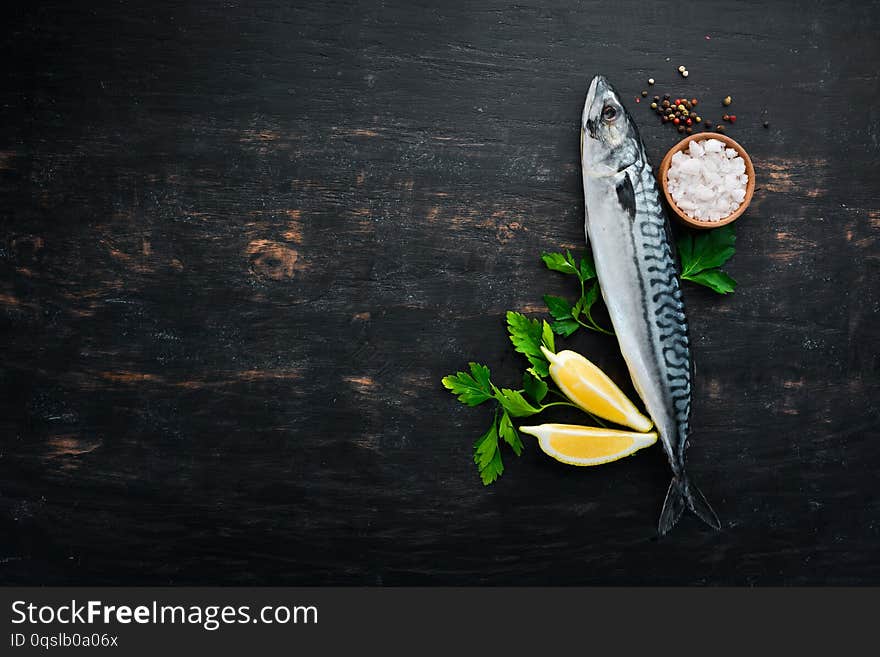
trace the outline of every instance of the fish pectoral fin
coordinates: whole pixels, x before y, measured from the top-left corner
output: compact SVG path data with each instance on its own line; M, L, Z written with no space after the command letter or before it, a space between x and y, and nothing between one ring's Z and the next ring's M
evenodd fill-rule
M635 219L636 211L636 206L634 188L628 172L625 172L621 180L617 183L616 188L617 198L621 207L627 214L631 221Z

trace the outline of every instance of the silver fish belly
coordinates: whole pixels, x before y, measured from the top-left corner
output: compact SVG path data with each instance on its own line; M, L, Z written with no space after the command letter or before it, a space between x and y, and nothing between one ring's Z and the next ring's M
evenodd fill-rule
M685 470L685 452L690 431L692 368L688 327L670 230L657 186L636 127L608 82L598 75L592 84L585 108L582 144L587 239L591 245L601 290L623 355L635 388L656 426L673 473L658 528L663 535L678 521L686 507L716 529L721 525L700 491L690 483Z

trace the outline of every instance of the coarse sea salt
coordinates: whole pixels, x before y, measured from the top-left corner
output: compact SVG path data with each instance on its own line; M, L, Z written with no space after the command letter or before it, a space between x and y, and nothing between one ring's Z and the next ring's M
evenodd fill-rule
M710 138L702 141L695 140L690 142L686 151L678 151L673 155L667 174L667 188L676 205L690 217L704 221L718 221L728 216L738 209L745 197L748 179L745 170L745 162L733 148L725 148L725 144L719 140Z

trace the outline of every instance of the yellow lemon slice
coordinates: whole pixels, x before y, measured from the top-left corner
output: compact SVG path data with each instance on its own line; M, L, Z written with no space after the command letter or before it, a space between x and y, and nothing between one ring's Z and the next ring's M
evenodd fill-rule
M653 425L652 421L641 413L611 379L594 364L576 352L565 350L555 354L541 346L542 351L550 363L549 373L553 380L570 401L586 411L617 424L630 427L640 432L648 431Z
M541 449L552 458L567 464L582 466L590 466L611 462L630 455L657 442L657 432L640 433L576 425L560 424L544 424L537 426L520 426L520 431L538 438Z

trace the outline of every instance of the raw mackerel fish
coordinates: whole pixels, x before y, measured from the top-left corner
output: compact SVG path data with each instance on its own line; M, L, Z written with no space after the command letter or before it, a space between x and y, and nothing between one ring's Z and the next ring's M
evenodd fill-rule
M601 290L634 385L658 431L673 474L658 524L659 534L668 533L687 508L712 527L720 530L720 521L700 491L689 481L685 468L685 455L690 429L691 402L693 370L686 317L670 229L638 129L609 82L599 74L592 80L583 110L581 132L581 154L586 211L585 232L592 249Z

